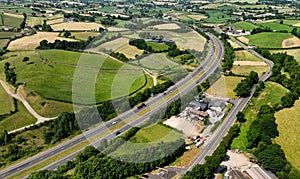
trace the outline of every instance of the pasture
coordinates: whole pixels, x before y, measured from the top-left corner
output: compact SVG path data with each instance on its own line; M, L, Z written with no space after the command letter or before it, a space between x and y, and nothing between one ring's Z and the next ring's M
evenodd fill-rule
M251 71L253 71L257 72L259 76L261 76L268 70L268 66L264 65L256 65L258 66L254 65L249 66L247 65L233 65L233 68L230 70L235 74L240 75L244 75L248 76L249 75Z
M3 88L1 84L0 86L0 115L7 114L9 114L11 110L12 111L14 110L13 101L12 97L9 96Z
M293 35L286 33L281 33L267 32L264 32L260 33L248 36L247 37L249 40L249 44L251 44L257 46L261 48L282 48L282 44L284 40L289 39L294 37Z
M3 24L2 25L13 27L20 28L20 24L21 24L23 20L23 16L21 15L14 14L8 13L4 13L0 15L3 20Z
M173 30L180 29L180 28L177 24L173 23L167 23L169 24L165 24L155 25L154 28L161 30Z
M94 99L99 102L108 100L112 98L116 98L127 95L130 93L139 89L146 83L146 78L141 69L133 66L124 64L100 55L73 52L58 50L45 50L36 52L32 51L22 52L21 51L8 53L5 56L17 55L6 60L0 62L2 66L8 60L15 65L15 71L18 76L18 82L22 82L26 81L27 83L24 89L27 93L31 92L45 99L50 99L69 102L73 102L72 95L77 103L91 103ZM22 60L24 56L29 56L31 64L26 65ZM39 58L48 59L42 62ZM4 69L0 69L2 74Z
M248 22L240 21L235 23L234 22L233 26L235 30L245 30L250 31L255 28L258 28L258 26L254 24Z
M299 142L300 138L299 134L300 120L300 100L296 100L294 107L288 109L284 109L280 111L275 113L276 121L276 122L278 126L279 135L280 136L275 139L275 143L278 143L282 148L288 161L290 162L292 166L297 167L295 168L300 169L300 144Z
M72 31L99 31L97 30L101 27L104 27L100 24L96 23L78 22L63 22L65 23L52 24L51 26L54 31L61 31L65 30Z
M190 18L191 18L191 19L199 21L200 20L206 19L207 17L207 16L200 14L190 14L186 16Z
M283 24L290 25L291 26L300 27L300 20L290 19L284 19L283 22Z
M15 40L10 43L8 47L8 50L13 50L11 51L18 50L33 50L39 46L41 41L43 40L47 40L48 42L52 42L52 43L56 40L77 41L76 40L68 38L58 37L59 33L53 32L37 32L36 34L28 36L25 36L21 38Z
M147 42L147 45L150 46L151 46L154 51L164 51L169 49L169 46L165 44L161 44L156 42Z
M14 37L18 34L20 33L16 32L8 32L2 31L1 33L0 31L0 35L1 39L9 39Z
M36 25L42 25L44 23L44 19L46 18L40 17L36 17L28 16L26 22L26 24L32 27Z
M288 90L279 84L278 83L270 82L265 83L266 87L263 91L262 91L258 97L254 98L251 99L251 101L244 111L245 117L247 121L241 125L241 131L238 137L234 139L231 145L231 149L237 149L244 150L245 152L248 143L247 138L247 132L251 124L256 118L260 108L263 105L268 105L281 104L281 97L285 95L285 94L290 91Z
M289 26L284 24L280 24L277 20L276 22L270 22L261 24L261 26L267 28L265 27L269 27L271 30L278 31L285 30L289 32L291 32L294 27Z
M236 95L234 91L233 91L236 87L239 82L243 79L244 79L243 77L225 76L223 76L215 82L206 92L212 95L220 96L230 98L236 98Z
M4 47L6 47L9 41L9 39L0 39L0 51L3 50Z

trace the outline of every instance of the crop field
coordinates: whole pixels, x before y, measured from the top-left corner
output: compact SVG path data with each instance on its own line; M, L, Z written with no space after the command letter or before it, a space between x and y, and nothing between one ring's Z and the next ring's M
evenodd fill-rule
M180 29L180 28L177 24L173 23L168 23L170 24L165 24L155 25L154 28L156 28L160 30L173 30Z
M222 5L218 4L213 4L212 3L199 7L202 9L212 9L217 8Z
M26 36L15 40L10 43L8 47L8 50L33 50L39 46L41 41L43 40L47 40L49 42L53 42L56 40L63 40L72 41L76 41L76 40L68 38L58 37L59 33L53 32L38 32L35 34L30 36Z
M18 107L18 112L0 121L0 131L1 131L5 130L10 131L26 126L33 124L37 121L36 120L27 110L22 103L18 101L17 103Z
M235 30L245 30L249 31L255 28L258 28L258 26L254 24L248 22L240 21L235 23L234 22L233 26Z
M46 24L47 22L47 25L51 25L58 24L64 22L64 18L56 18L58 19L47 20Z
M242 47L233 41L232 40L228 40L228 41L230 44L234 49L239 48L240 48Z
M147 147L149 146L147 145L153 145L157 144L161 142L174 142L180 138L184 139L184 135L170 128L160 124L155 124L148 127L142 129L137 132L128 142L124 144L120 147L114 152L113 151L112 155L119 155L133 153L140 149Z
M3 25L9 26L13 27L20 28L20 24L21 24L23 20L23 16L21 15L12 14L8 13L5 13L1 15L4 23Z
M300 64L300 50L298 49L294 49L290 50L283 50L271 51L271 53L285 53L285 52L289 55L294 56L298 63Z
M176 44L179 48L186 49L193 49L197 51L203 51L206 41L206 39L202 36L197 33L198 32L192 31L184 33L180 33L169 31L147 31L150 32L152 36L153 35L159 36L160 35L164 36L165 39L169 39L174 40Z
M268 66L249 66L245 65L243 66L233 65L233 67L231 71L235 74L242 75L247 75L247 76L249 75L251 71L253 71L257 72L259 76L261 76L268 70Z
M204 22L209 23L220 24L225 23L232 18L233 17L231 17L223 12L222 11L212 10L207 10L208 15L209 13L209 18L205 19L204 18Z
M24 89L27 93L32 92L46 99L62 100L63 101L72 102L72 95L76 97L76 101L80 103L90 103L92 99L86 96L81 92L87 92L87 95L96 93L91 98L95 98L97 102L108 100L112 98L116 98L127 95L132 92L142 87L146 83L146 79L141 69L133 66L124 64L100 55L89 54L57 50L45 50L38 53L33 51L13 52L6 54L7 56L16 55L18 56L7 59L12 63L14 63L16 68L15 71L18 76L18 82L22 82L26 81L27 83ZM21 61L24 56L29 56L31 64L27 65ZM40 57L47 59L47 62L41 62ZM0 66L4 64L8 60L0 61ZM80 94L74 93L74 90L80 91ZM1 67L0 74L4 73ZM80 59L80 65L77 64Z
M290 19L284 19L283 22L283 24L294 26L296 27L300 27L300 20Z
M109 32L117 32L128 31L129 29L118 27L109 27L107 28Z
M0 39L0 50L3 50L4 47L6 47L7 43L8 45L9 39Z
M195 20L200 20L208 18L207 17L207 16L200 14L191 14L186 16L188 16L188 17Z
M100 25L102 24L95 23L79 22L66 22L64 23L54 24L50 26L52 27L54 31L61 31L65 30L72 31L87 31L89 30L98 31L99 28L104 26Z
M243 36L238 37L237 39L245 44L249 44L249 39Z
M243 77L225 76L223 76L211 86L207 91L207 93L212 94L210 95L215 95L230 98L236 98L236 95L234 91L233 91L236 87L239 82L243 79L244 79Z
M90 37L96 37L101 34L98 32L73 32L72 31L71 36L75 36L75 39L80 40L84 40L84 41L88 39Z
M299 134L300 120L300 100L296 100L294 107L288 109L284 109L276 113L275 112L276 122L278 125L279 137L276 138L275 141L277 143L281 146L285 153L285 155L287 159L292 165L298 169L300 169L300 144L299 142L300 138Z
M239 51L235 51L235 59L233 60L238 61L262 61L259 58L253 55L249 52L245 50L237 50Z
M264 85L266 85L266 87L257 98L252 98L250 103L249 104L243 112L245 113L245 117L247 121L241 125L241 131L238 137L234 139L231 148L234 149L246 150L246 147L248 143L247 138L247 132L251 124L256 118L258 113L261 106L266 104L268 105L281 104L281 97L285 95L285 94L290 91L288 90L279 84L272 82L268 82Z
M0 84L0 115L7 114L9 114L11 110L12 112L14 109L13 105L13 101L12 97L9 96Z
M134 46L128 45L130 44L126 44L124 45L119 48L115 50L116 52L123 53L126 57L131 59L135 59L135 57L140 55L143 54L143 50L141 50L137 48Z
M282 48L282 44L284 40L289 39L294 37L293 35L286 33L280 33L266 32L262 32L264 33L260 33L248 36L247 37L249 40L249 44L252 44L262 48Z

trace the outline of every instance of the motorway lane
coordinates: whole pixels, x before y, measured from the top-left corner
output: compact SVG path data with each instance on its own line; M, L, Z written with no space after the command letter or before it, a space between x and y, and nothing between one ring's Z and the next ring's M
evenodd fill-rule
M236 104L224 121L220 126L216 132L205 142L206 144L203 149L192 163L188 166L186 170L183 174L187 172L188 171L192 170L193 167L198 164L203 164L205 161L205 157L208 156L212 155L212 154L216 149L225 135L226 135L229 130L234 123L238 112L243 110L252 97L255 91L256 85L251 89L251 94L246 98L239 98ZM230 37L230 38L241 46L246 50L252 54L266 62L268 64L269 68L268 72L267 72L258 80L265 81L272 75L272 69L274 65L273 62L263 57L259 54L246 46L232 37Z
M52 157L53 156L73 147L73 146L78 144L82 142L88 138L92 137L106 130L107 130L107 126L112 126L111 121L96 128L86 132L85 135L81 134L66 142L34 156L19 163L5 169L0 172L0 178L5 178L16 174L24 170L33 166L33 164L37 164L43 161ZM202 81L210 74L214 72L218 65L221 59L223 53L223 49L222 45L219 40L215 37L213 37L218 44L220 50L218 54L216 59L209 69L197 80ZM213 46L212 50L202 66L198 68L195 72L188 76L188 78L181 81L178 84L184 84L189 81L200 72L201 72L204 66L210 63L213 56L212 55L213 50L215 50L213 42L210 42ZM150 115L156 111L152 110L152 112L145 115L137 119L141 120L136 120L130 123L124 127L119 130L123 131L127 131L131 126L139 125L138 124L142 123L147 120ZM121 115L112 121L120 121L129 117L140 110L134 109ZM179 96L186 93L190 90L197 85L193 83L183 91L169 99L168 103L175 99L175 97L181 97ZM76 154L68 156L63 162L56 162L52 165L45 168L55 168L61 164L65 163L65 161L72 159L80 151L77 151ZM149 106L157 101L162 97L160 95L152 99L151 99L148 105ZM107 137L111 138L115 137L114 133L113 133ZM162 104L155 108L158 110L161 106L166 104ZM171 86L172 89L167 91L173 91ZM181 85L177 85L175 87L179 86Z

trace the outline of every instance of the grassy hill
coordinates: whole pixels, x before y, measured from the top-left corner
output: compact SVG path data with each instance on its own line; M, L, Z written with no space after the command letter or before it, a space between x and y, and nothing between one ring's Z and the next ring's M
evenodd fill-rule
M233 26L235 30L245 30L249 31L255 28L258 28L258 26L254 24L248 22L240 21L235 23L234 22Z
M250 40L249 43L257 46L263 48L282 48L282 42L287 39L291 38L295 37L294 36L288 33L282 33L266 32L262 32L264 33L260 33L248 36L246 37Z

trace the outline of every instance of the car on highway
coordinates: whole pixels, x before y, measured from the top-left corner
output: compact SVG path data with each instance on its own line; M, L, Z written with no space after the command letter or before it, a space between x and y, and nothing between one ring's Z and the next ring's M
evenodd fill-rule
M117 121L113 121L112 124L113 125L117 124L119 122Z

